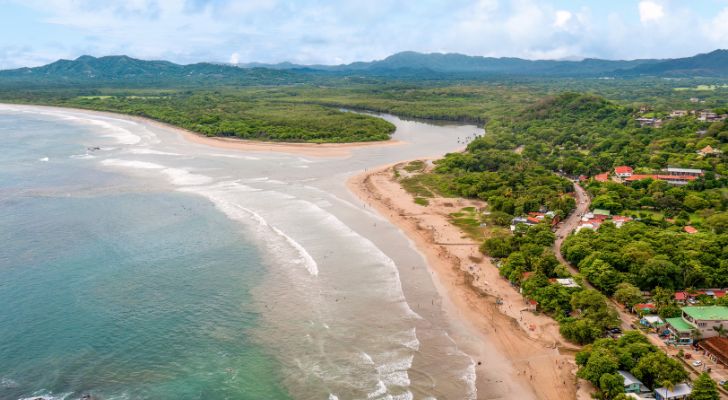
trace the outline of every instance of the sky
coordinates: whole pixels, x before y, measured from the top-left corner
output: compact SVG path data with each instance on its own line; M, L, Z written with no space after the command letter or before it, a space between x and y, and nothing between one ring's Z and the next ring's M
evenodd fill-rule
M683 57L728 47L728 0L619 0L601 1L573 0L179 0L0 0L0 69L42 65L61 58L72 59L85 54L96 56L124 54L143 59L162 59L184 64L204 61L241 63L254 62L272 63L286 61L304 64L335 64L381 59L400 51L454 52L472 55L537 59L579 59L589 57L613 59L660 58Z

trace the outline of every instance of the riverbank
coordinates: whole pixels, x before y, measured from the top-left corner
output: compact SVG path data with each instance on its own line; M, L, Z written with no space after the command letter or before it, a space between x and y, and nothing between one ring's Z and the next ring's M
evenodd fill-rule
M558 324L549 317L531 313L517 290L499 276L497 268L479 252L477 243L466 237L460 229L450 223L448 215L468 206L478 207L485 205L465 199L431 199L427 207L415 204L411 195L404 190L394 178L393 166L389 165L351 178L348 182L348 188L363 201L377 210L405 233L425 257L442 294L451 304L453 314L467 325L476 340L471 340L471 348L467 349L474 359L482 363L476 369L479 398L489 398L489 383L484 376L488 369L499 368L508 374L510 392L502 394L507 398L571 399L576 397L575 365L572 356L576 348L564 343L558 331ZM504 361L509 365L494 365L493 360Z
M392 139L384 141L338 143L305 143L260 141L234 138L230 137L209 137L181 127L149 118L127 114L70 107L24 104L0 103L6 106L31 109L67 110L110 118L126 120L158 127L176 132L186 140L193 143L221 149L252 152L280 152L305 156L324 158L342 158L351 156L351 150L370 147L398 146L406 143Z

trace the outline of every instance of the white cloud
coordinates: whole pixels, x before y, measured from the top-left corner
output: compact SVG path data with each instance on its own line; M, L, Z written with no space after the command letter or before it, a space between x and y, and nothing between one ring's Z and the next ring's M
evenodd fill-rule
M728 8L724 8L721 12L716 15L710 23L703 25L704 34L718 44L720 48L728 48Z
M14 7L27 9L27 20L5 30L0 22L0 66L40 65L60 58L74 58L82 54L96 55L123 54L146 59L166 59L181 63L205 61L251 62L342 63L383 58L398 51L411 50L423 52L456 52L474 55L534 58L652 58L686 56L728 46L728 7L717 13L707 13L675 0L626 0L614 2L607 10L588 1L578 8L568 8L562 0L435 0L422 2L386 0L348 1L326 0L129 0L0 0L0 5L14 2ZM640 21L631 14L639 10ZM2 14L9 21L14 16Z
M644 23L652 21L657 21L663 18L665 14L663 6L659 4L652 1L646 0L648 1L641 1L638 7L639 9L640 21Z
M572 13L569 11L563 10L559 10L555 12L555 17L554 26L555 26L559 28L565 28L570 20L572 19Z

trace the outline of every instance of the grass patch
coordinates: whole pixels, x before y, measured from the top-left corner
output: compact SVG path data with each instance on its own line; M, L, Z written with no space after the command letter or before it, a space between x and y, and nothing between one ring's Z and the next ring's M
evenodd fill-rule
M425 166L425 162L421 160L416 160L410 162L402 168L406 171L410 173L416 172L420 172L424 171Z
M452 224L458 227L471 238L477 241L482 241L485 237L485 229L481 226L482 222L481 216L475 207L464 207L459 211L450 214L450 220Z
M425 198L421 197L416 197L414 200L415 203L422 206L428 206L429 204L429 200Z

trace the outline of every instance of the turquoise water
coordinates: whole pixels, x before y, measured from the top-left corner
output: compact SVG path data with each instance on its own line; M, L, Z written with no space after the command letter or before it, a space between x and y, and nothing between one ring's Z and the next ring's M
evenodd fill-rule
M100 142L89 130L38 117L0 114L0 273L0 400L42 396L75 399L87 394L100 398L217 399L284 399L289 397L281 385L276 359L251 340L249 333L259 322L258 307L250 293L266 273L260 254L237 225L203 198L136 182L128 177L95 168L95 163L81 162L88 144Z
M382 115L397 126L394 146L366 146L338 157L316 157L276 152L243 152L191 143L169 128L120 116L62 109L0 105L0 399L39 398L76 400L88 394L97 399L354 399L403 400L440 398L476 399L478 378L485 393L507 393L506 384L496 385L508 371L508 359L490 360L506 368L476 370L474 358L482 343L442 299L427 263L404 234L346 190L349 176L382 165L457 150L478 128L465 125L438 126Z

